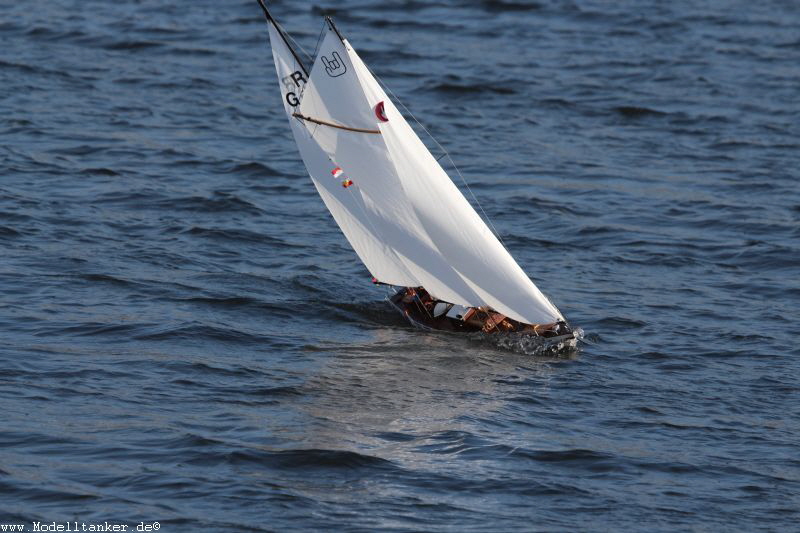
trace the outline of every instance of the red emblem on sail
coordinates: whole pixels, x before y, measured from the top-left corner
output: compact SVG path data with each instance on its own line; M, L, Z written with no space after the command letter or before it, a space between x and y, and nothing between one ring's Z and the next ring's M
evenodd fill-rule
M343 188L347 188L353 185L353 181L349 179L345 179L342 183Z
M385 112L384 102L382 101L376 105L374 109L376 117L382 122L388 122L388 118Z

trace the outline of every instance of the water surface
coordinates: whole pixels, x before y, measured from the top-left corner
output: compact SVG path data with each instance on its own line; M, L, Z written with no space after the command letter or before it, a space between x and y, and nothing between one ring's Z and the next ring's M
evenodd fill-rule
M0 524L63 521L160 522L162 531L791 531L800 520L800 372L797 317L800 310L800 108L800 9L796 2L629 2L415 1L271 2L275 15L311 54L328 13L368 64L449 151L512 254L569 319L588 333L579 351L562 358L535 357L482 340L414 331L387 305L328 214L304 172L283 114L262 15L255 1L170 3L55 0L41 5L5 2L0 27L0 407Z

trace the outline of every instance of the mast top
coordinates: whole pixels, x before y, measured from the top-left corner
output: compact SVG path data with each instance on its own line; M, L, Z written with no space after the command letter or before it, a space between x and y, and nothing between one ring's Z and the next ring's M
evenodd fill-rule
M258 0L258 2L264 13L268 21L273 23L274 24L275 22L268 10L263 0Z
M329 26L336 34L342 42L344 42L344 38L343 37L334 23L332 18L330 16L326 16L325 19Z
M294 48L289 41L288 35L284 31L283 29L271 15L268 10L263 0L257 0L268 22L272 24L275 28L289 50L302 71L308 77L309 73L303 62L298 55Z

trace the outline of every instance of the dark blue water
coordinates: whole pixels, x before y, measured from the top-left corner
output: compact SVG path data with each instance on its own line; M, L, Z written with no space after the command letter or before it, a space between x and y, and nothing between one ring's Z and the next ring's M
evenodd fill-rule
M448 149L512 253L572 322L588 334L578 352L542 359L491 341L413 331L384 301L319 200L298 157L283 113L261 12L254 1L124 2L53 0L49 2L2 2L0 25L0 523L66 522L160 523L161 531L797 531L800 520L800 184L800 4L793 2L402 1L271 2L275 15L311 54L327 12L375 72Z

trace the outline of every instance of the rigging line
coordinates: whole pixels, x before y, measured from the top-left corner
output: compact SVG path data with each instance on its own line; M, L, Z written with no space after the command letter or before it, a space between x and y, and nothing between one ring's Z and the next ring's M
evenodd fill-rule
M497 322L492 315L490 311L487 311L488 319L492 324L494 329L495 329L499 332L500 331L499 326ZM493 308L489 307L491 311L492 309Z
M422 310L423 311L427 314L429 318L433 319L434 318L421 301L421 300L418 294L415 294L415 298L413 301L417 308Z
M294 45L300 49L307 58L309 62L312 66L313 67L314 60L313 56L309 55L307 51L300 44L300 43L295 40L292 36L287 33L288 38L291 40Z
M325 30L326 26L324 23L319 33L317 42L315 46L314 57L316 57L319 51L319 47L324 35L325 35Z
M319 125L314 125L313 130L313 132L310 128L306 127L305 129L306 131L309 135L311 139L316 141L316 139L314 139L314 135L315 135L319 127ZM300 122L303 122L299 119L296 119Z
M312 127L306 126L305 131L309 134L310 138L315 140L314 137L318 129L320 124L313 121L310 121L315 124L312 132ZM297 119L298 122L303 123L303 115L297 112L293 112L292 117Z
M366 64L364 64L369 71L376 79L380 84L393 98L425 132L428 136L439 148L444 153L437 161L446 155L464 185L467 189L471 197L482 213L485 220L491 228L491 230L506 250L508 250L507 246L470 187L447 150L443 147L405 105L383 81L380 77L375 74Z
M393 289L387 288L389 287L394 287L392 286L387 286L385 293L385 298L388 302L390 299L390 293Z

